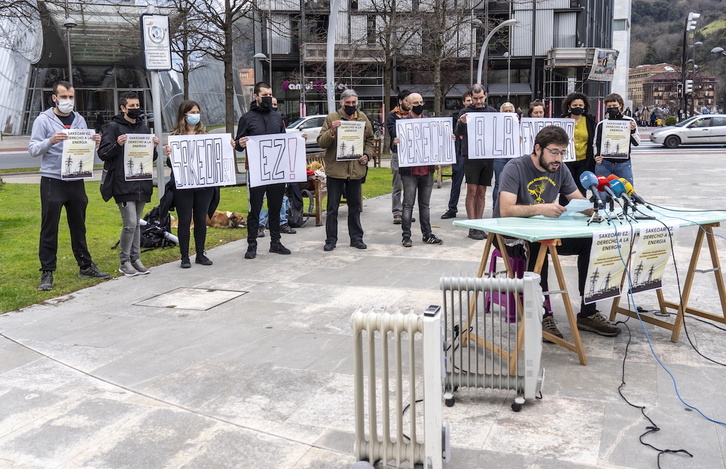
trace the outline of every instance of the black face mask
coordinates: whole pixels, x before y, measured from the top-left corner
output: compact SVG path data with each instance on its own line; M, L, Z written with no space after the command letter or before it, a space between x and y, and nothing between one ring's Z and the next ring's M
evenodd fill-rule
M352 116L357 110L357 106L353 106L345 105L344 107L344 111L348 116Z
M126 114L128 118L134 120L138 119L141 113L141 109L126 109Z
M609 120L610 119L617 119L621 114L619 109L617 108L607 108L607 112Z
M416 105L412 107L412 112L417 115L421 115L423 113L424 107L423 105Z
M267 96L265 97L261 97L261 101L259 105L263 110L270 110L272 107L272 98L271 96Z
M584 108L576 107L574 107L570 109L570 113L573 115L583 115L585 111Z

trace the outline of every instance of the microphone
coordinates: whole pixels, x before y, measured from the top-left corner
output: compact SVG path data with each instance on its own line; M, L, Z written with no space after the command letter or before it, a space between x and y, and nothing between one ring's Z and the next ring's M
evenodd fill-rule
M619 179L617 175L613 174L610 175L606 177L608 178L606 178L608 181L609 182L613 180Z
M597 176L598 186L598 190L602 192L606 192L612 199L617 199L617 197L611 189L609 185L609 182L607 178L603 176Z
M579 180L582 186L590 190L593 194L596 200L597 205L604 208L604 203L601 198L598 189L598 180L594 173L590 171L584 171L580 176Z
M611 189L616 195L617 197L621 197L628 204L634 207L634 203L632 199L627 195L626 190L624 185L618 178L611 180L609 184Z
M618 179L623 183L627 195L632 198L635 202L646 206L647 208L652 210L648 203L640 196L634 191L632 184L623 178Z

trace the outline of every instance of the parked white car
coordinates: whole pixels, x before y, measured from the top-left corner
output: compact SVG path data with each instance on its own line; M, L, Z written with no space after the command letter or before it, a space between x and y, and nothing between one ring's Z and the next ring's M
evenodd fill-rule
M651 132L650 141L654 143L661 144L668 148L675 148L682 144L726 144L726 114L704 114L691 117L672 126L656 129Z
M306 147L311 148L311 147L318 148L317 139L325 119L326 115L311 115L299 119L286 127L286 132L302 132L306 134Z

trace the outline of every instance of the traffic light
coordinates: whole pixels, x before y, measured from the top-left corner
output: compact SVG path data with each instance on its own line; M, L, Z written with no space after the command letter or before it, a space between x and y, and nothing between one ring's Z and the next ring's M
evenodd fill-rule
M685 90L684 90L686 94L694 92L693 91L693 80L689 79L688 78L685 82Z
M683 95L683 87L682 83L678 83L677 86L677 93L678 97L682 97Z
M686 31L692 31L696 29L696 24L701 15L698 13L691 12L688 14L686 26Z

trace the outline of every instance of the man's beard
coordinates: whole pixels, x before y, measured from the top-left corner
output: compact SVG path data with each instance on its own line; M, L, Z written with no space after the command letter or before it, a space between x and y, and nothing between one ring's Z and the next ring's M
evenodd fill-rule
M559 169L560 163L549 163L550 164L545 163L543 156L543 152L542 152L539 157L539 162L540 166L550 173L554 173ZM557 164L557 166L555 169L551 169L551 165L554 165L552 164Z

